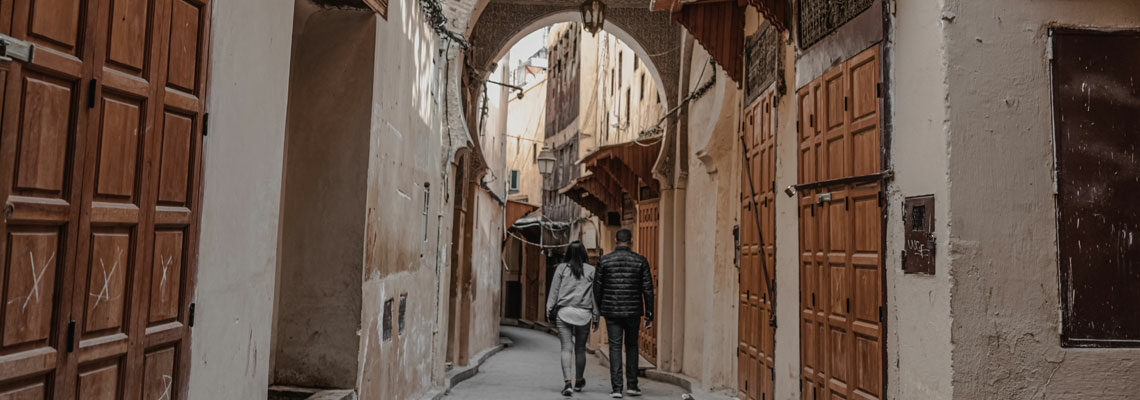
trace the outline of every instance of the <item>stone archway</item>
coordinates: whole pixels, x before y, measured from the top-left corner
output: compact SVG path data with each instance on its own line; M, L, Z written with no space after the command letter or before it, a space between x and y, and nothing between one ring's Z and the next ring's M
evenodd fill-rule
M527 34L541 27L562 22L580 22L579 0L482 0L468 6L471 11L467 30L471 48L465 53L465 62L468 73L464 75L463 84L464 111L468 118L468 124L472 124L476 97L483 81L493 68L492 64L504 56L511 46ZM651 12L642 0L613 0L607 2L605 30L627 44L649 68L669 109L680 103L678 98L682 28L670 21L668 12ZM459 8L470 1L456 0ZM672 129L666 127L666 135Z

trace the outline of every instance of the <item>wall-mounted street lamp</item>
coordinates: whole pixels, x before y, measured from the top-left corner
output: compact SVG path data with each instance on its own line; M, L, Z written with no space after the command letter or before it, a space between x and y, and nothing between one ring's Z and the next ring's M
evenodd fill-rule
M580 10L582 17L585 30L593 35L602 30L604 25L606 5L600 0L587 0L580 5Z
M504 83L493 81L488 80L485 82L498 85L517 91L517 97L520 101L524 96L524 89L521 87Z
M537 157L537 162L539 171L542 176L545 177L549 176L553 171L556 159L548 146L544 146Z

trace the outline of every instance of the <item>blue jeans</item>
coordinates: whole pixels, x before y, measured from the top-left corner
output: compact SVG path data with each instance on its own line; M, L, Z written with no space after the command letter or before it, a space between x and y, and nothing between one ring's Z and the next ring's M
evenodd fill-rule
M589 324L581 326L572 325L558 318L557 325L561 346L561 363L564 380L568 381L571 380L571 359L575 362L574 379L580 380L583 379L586 362L586 346L589 333Z

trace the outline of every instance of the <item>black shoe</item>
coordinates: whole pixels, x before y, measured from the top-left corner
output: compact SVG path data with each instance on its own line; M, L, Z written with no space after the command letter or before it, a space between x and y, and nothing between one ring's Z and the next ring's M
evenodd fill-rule
M566 382L564 388L561 392L562 395L567 397L572 396L573 392L572 385L570 382Z
M626 394L633 397L640 396L642 395L642 393L638 388L634 387L635 388L629 388L626 390Z
M574 386L573 389L575 392L581 392L585 386L587 384L586 383L585 379L580 379L576 381Z
M610 397L613 398L623 398L623 396L620 390L619 390L611 393Z

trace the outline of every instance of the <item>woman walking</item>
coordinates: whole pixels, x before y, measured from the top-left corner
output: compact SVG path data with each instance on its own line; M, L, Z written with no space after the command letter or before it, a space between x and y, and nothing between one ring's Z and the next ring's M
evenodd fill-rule
M580 391L585 387L584 372L586 361L585 349L591 322L597 330L598 312L593 293L593 285L595 277L595 268L587 263L587 251L580 241L574 241L568 246L565 261L557 266L548 297L546 314L548 322L556 322L561 343L561 360L564 384L562 395L571 396L574 391ZM571 381L571 362L573 358L575 367L573 376L575 380Z

